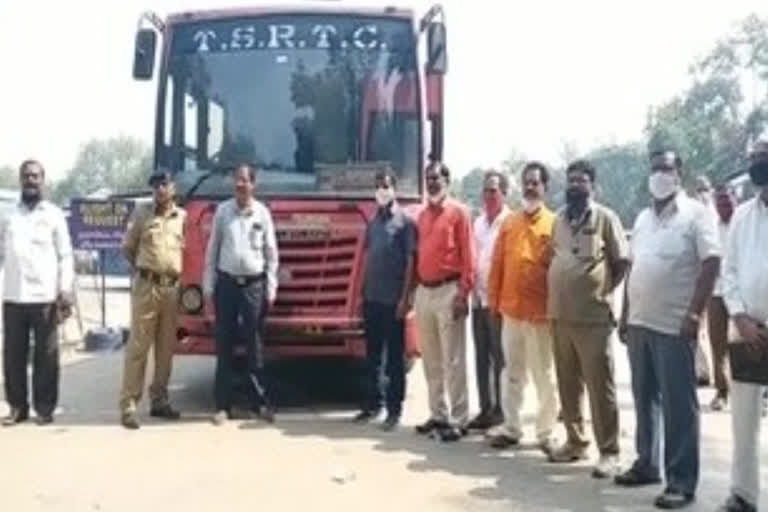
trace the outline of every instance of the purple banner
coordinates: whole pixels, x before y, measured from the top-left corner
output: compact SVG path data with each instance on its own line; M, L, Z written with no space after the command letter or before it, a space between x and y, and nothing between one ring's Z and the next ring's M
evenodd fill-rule
M104 250L120 248L128 220L134 208L134 202L130 200L110 199L106 200L72 199L69 221L70 232L74 248L84 250Z

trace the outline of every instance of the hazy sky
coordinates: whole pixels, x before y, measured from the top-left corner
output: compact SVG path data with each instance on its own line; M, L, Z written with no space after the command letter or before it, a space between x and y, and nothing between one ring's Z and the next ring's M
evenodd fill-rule
M687 66L695 56L707 52L716 38L727 32L734 22L765 4L756 0L696 1L539 0L535 2L514 2L507 0L444 0L448 23L450 71L447 81L446 159L457 172L464 172L475 164L494 165L502 161L513 147L534 158L557 161L566 140L585 150L597 143L639 136L648 107L685 88ZM91 137L125 133L151 141L156 83L133 82L131 73L134 31L139 13L148 6L163 16L168 12L222 5L220 0L179 0L121 1L69 0L61 2L35 0L3 1L0 23L0 59L3 69L0 97L0 163L16 164L28 155L40 158L55 178L72 164L80 143ZM422 10L432 2L422 0L399 2ZM241 2L234 0L227 5L266 3L261 1Z

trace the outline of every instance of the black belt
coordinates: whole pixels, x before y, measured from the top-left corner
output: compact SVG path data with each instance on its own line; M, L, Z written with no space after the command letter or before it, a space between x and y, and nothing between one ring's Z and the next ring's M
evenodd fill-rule
M163 274L157 273L147 269L142 268L138 268L137 271L138 275L143 279L150 281L155 284L161 286L165 286L170 287L175 286L178 281L179 277L175 275Z
M239 287L245 287L257 282L264 280L266 277L266 273L263 272L259 274L251 275L235 275L227 273L228 272L219 271L219 273L234 281Z
M444 278L434 281L421 281L420 284L427 288L436 288L459 280L461 276L457 274L453 274L455 275L450 275Z

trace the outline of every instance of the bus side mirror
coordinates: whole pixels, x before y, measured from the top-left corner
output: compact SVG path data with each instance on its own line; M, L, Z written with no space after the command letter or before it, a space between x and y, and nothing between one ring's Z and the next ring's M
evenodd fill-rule
M426 67L428 73L441 75L447 73L447 40L445 23L440 22L433 22L429 24L427 31L427 62Z
M133 78L139 80L147 80L151 79L153 75L156 47L156 32L152 29L139 29L136 34L134 59L133 68Z

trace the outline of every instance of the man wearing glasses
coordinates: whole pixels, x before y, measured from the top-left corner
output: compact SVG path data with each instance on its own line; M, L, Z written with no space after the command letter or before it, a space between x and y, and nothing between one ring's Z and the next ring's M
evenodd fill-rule
M155 358L154 378L149 390L151 402L150 416L176 421L180 416L179 412L173 409L168 400L168 384L171 373L173 350L176 339L178 292L179 279L182 269L182 252L184 244L185 211L174 204L175 187L170 172L161 170L151 176L149 183L154 190L153 203L138 206L129 222L123 242L123 253L135 272L131 295L131 313L130 336L125 352L123 379L119 405L122 425L129 429L139 429L136 407L142 396L147 358L150 348L154 348Z

